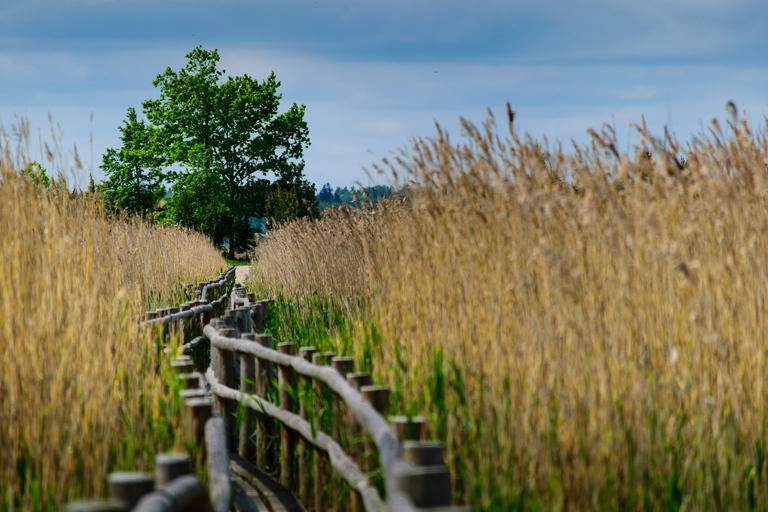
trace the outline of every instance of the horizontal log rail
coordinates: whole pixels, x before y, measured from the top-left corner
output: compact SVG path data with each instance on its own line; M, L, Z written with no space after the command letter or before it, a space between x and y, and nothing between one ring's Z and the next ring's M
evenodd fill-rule
M367 481L365 475L355 463L341 451L341 447L329 435L318 431L313 437L311 425L300 417L260 398L247 395L221 383L215 373L215 364L206 372L205 377L211 387L211 393L223 399L242 403L277 420L299 434L318 449L327 453L333 468L351 486L360 493L366 510L371 512L384 510L406 512L417 510L409 498L401 489L400 483L411 467L400 458L400 443L388 424L370 403L333 368L328 366L319 366L308 362L301 357L284 354L251 341L225 336L219 333L215 327L209 324L204 329L204 334L211 342L212 347L228 353L248 354L282 367L288 367L298 374L324 384L343 400L348 410L373 440L378 451L384 476L387 498L386 505Z
M387 509L379 496L377 490L371 485L366 476L355 462L346 454L338 443L330 436L320 431L313 431L311 424L298 415L282 409L258 397L252 396L233 389L219 383L212 368L209 368L205 375L206 380L210 386L212 394L242 403L254 410L277 420L299 434L316 448L327 454L334 469L346 481L349 486L361 494L366 511L380 511ZM412 509L397 509L406 511Z
M188 356L179 356L171 365L180 381L184 382L181 394L185 412L188 441L205 447L210 490L195 476L191 474L191 464L188 454L162 454L157 456L154 476L138 472L117 472L109 475L111 500L81 500L68 503L66 510L73 512L129 512L226 512L230 511L231 480L224 422L221 417L213 416L212 402L205 389L199 387L203 384L199 373L191 372L192 362ZM165 308L145 313L142 317L146 319L138 325L139 329L183 324L202 314L204 322L208 321L214 313L223 313L227 306L234 283L235 269L234 265L210 282L198 283L197 293L203 296L202 300L184 304L177 308ZM204 300L209 290L217 289L224 286L228 287L218 298L209 302ZM187 285L188 291L193 292L194 285Z
M180 308L165 308L156 312L148 312L145 314L146 320L139 324L139 328L146 328L155 325L165 325L184 320L189 320L201 314L221 311L223 305L228 301L228 293L224 293L218 298L209 302L206 299L208 288L219 288L231 283L234 279L236 267L232 266L215 280L203 286L201 299L190 303L182 304ZM188 291L190 288L192 285L187 285ZM165 312L161 315L159 311ZM148 318L151 316L155 318Z

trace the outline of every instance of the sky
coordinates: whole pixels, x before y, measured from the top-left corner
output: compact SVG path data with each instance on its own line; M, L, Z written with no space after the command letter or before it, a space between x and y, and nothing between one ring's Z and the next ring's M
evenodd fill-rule
M220 67L232 76L246 74L263 81L273 70L281 84L283 110L293 103L305 104L311 144L305 152L306 177L320 188L326 182L334 187L383 182L364 172L417 137L434 136L436 122L458 141L461 117L480 125L490 109L502 121L508 101L516 113L516 130L565 145L588 143L587 130L608 123L616 128L622 151L636 142L630 124L645 118L652 131L661 134L666 126L682 141L707 129L712 117L725 118L724 103L732 100L756 128L764 125L768 109L768 8L766 0L504 0L317 0L0 0L0 122L9 134L20 118L27 117L31 126L30 154L40 160L42 141L51 140L52 129L63 140L65 161L70 162L75 144L85 166L99 182L101 157L107 147L120 147L119 128L131 106L139 110L142 101L160 96L151 81L168 67L178 71L186 62L185 55L197 46L220 50Z

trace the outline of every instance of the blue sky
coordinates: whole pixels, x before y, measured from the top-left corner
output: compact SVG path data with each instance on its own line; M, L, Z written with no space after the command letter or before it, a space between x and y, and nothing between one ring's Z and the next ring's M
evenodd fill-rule
M412 137L434 135L436 121L458 139L460 116L481 124L489 107L502 117L508 100L517 113L516 128L537 138L545 135L551 140L587 142L586 129L615 124L623 150L635 141L628 125L645 115L651 129L660 134L666 124L683 140L707 127L712 117L725 117L723 106L730 99L759 127L768 113L768 4L763 0L585 0L499 1L409 0L329 0L319 1L205 0L0 0L0 121L8 131L18 115L28 117L32 125L32 156L40 155L38 139L50 139L49 113L62 130L65 146L76 145L88 167L92 156L95 178L104 148L119 146L119 127L128 109L159 94L150 82L168 66L177 70L185 64L185 54L198 45L219 50L226 73L265 79L273 69L282 84L283 104L305 103L312 144L305 154L307 177L318 185L342 186L369 181L363 170L405 145Z

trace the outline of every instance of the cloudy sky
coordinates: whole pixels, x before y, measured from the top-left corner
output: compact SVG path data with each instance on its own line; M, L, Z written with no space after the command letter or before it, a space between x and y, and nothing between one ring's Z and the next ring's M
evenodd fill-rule
M76 145L88 168L93 153L94 177L102 177L98 167L105 148L119 146L119 128L127 109L159 94L150 82L168 66L177 71L185 64L185 55L196 46L219 50L226 73L265 79L273 69L282 84L283 104L305 103L312 145L305 154L307 177L319 186L326 182L338 187L368 181L363 170L409 142L410 137L434 135L436 122L458 137L460 116L481 124L489 107L502 117L508 100L517 113L516 128L538 138L545 135L551 140L587 142L586 128L615 124L624 150L635 141L628 125L645 117L653 131L660 132L666 124L682 139L705 128L713 117L724 117L723 104L732 99L759 127L768 113L768 3L764 0L473 0L268 0L0 0L0 121L8 132L18 116L26 116L32 124L32 156L40 155L39 139L51 139L48 113L61 128L65 145Z

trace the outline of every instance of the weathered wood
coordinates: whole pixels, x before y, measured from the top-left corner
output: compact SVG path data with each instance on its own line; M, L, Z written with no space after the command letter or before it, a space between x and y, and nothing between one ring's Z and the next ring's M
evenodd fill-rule
M330 475L328 470L325 456L316 449L313 455L313 486L314 506L315 510L326 510L331 503L329 479ZM314 395L314 411L319 411L323 409L322 398L323 400L323 384L319 381L315 380L313 383ZM315 353L312 357L313 364L319 366L328 366L332 358L335 354L329 353ZM315 416L316 429L319 431L322 426L320 416Z
M353 460L346 455L338 444L328 435L320 431L315 431L309 423L295 414L283 410L268 402L258 402L251 397L246 397L245 401L249 407L259 410L281 422L286 424L306 441L328 456L331 466L343 477L347 484L355 488L362 497L366 511L384 511L385 507L375 488ZM216 379L213 371L209 369L205 376L211 388L212 393L241 400L241 392L228 388L220 384ZM399 508L395 509L404 512L416 512L407 500L403 501L402 497L395 496L399 493L394 489L392 502Z
M312 502L312 487L308 485L308 456L310 452L307 449L306 443L303 438L299 437L298 444L298 467L299 497L304 503L308 503ZM299 412L301 418L307 420L308 416L307 409L307 403L310 399L311 393L311 380L304 377L301 378L302 392L302 396L300 397ZM302 347L299 350L300 357L311 364L312 357L317 351L315 347Z
M231 484L226 435L226 427L221 417L212 417L205 423L205 435L207 462L211 502L215 512L228 512L231 492Z
M163 488L176 479L191 473L191 463L189 455L185 453L170 453L168 454L158 454L155 458L155 471L154 469L155 485L159 488Z
M451 506L451 490L450 473L447 467L441 466L418 467L414 466L409 470L402 473L399 482L400 487L411 499L415 506L423 508L444 507Z
M114 499L107 500L81 500L70 502L66 505L66 512L129 512L129 510L124 502Z
M387 386L362 386L360 390L362 397L371 404L378 413L385 416L388 412L390 403L390 388Z
M341 397L360 425L362 425L373 440L378 450L384 475L390 509L406 511L414 509L409 501L398 489L395 480L395 472L399 461L399 441L391 431L388 424L373 408L371 404L362 399L361 394L344 381L334 369L312 365L298 357L291 357L255 345L249 347L241 340L231 339L220 336L212 327L208 326L204 330L214 346L220 346L253 354L265 360L278 364L290 365L300 375L322 380L330 389Z
M359 391L362 386L368 386L372 385L372 377L370 373L350 373L346 375L346 380L355 390Z
M214 512L206 488L196 476L188 475L177 478L160 491L156 491L145 496L140 500L132 512Z
M236 434L235 430L237 410L237 401L223 399L225 400L218 399L217 409L219 414L223 417L226 427L227 439L229 446L237 446ZM234 351L216 348L218 361L219 373L219 380L227 386L233 388L235 387ZM237 328L223 328L218 331L222 336L231 337L238 337Z
M194 398L205 398L207 394L206 393L205 389L201 388L197 388L195 389L187 389L181 390L179 394L181 398L182 402L187 399Z
M185 373L175 376L181 384L180 385L181 389L198 389L201 385L201 374L198 372L193 372L189 373Z
M252 325L250 313L250 308L246 306L237 308L238 316L238 328L241 334L244 333L248 333L252 332Z
M265 468L272 472L276 466L276 460L275 456L276 450L274 446L270 446L270 441L276 438L276 433L273 427L273 422L267 417L262 414L258 416L259 427L256 433L256 465L261 468ZM272 364L267 360L257 358L255 371L256 381L256 393L263 400L268 401L268 392L272 385L273 376L272 369ZM271 335L260 334L256 336L256 344L262 347L272 350L273 344L273 339Z
M414 466L440 466L444 465L444 444L439 442L404 441L402 445L403 449L403 456L405 461Z
M349 427L350 421L350 417L342 401L335 396L332 396L333 437L338 440L341 446L349 448L351 441L348 437L352 431ZM333 357L331 360L332 367L338 371L340 375L344 378L354 370L354 359L350 357ZM356 512L359 507L359 501L355 492L349 492L348 504L351 510ZM338 499L334 499L334 510L344 510L344 503ZM334 487L338 490L344 487L340 485Z
M141 498L154 490L155 484L153 476L149 474L137 472L112 472L108 477L111 497L121 501L131 510Z
M213 415L213 401L209 398L192 398L184 400L183 405L186 429L186 438L188 442L192 442L201 447L204 447L204 429L206 421Z
M365 400L372 404L375 410L385 418L389 408L390 389L386 386L362 386L360 389L361 394ZM374 446L366 435L364 436L363 443L365 455L362 462L364 471L369 473L377 469L377 460L374 454Z
M294 494L283 486L271 476L235 454L230 455L230 469L239 487L244 488L240 482L246 483L260 499L259 506L252 509L240 509L244 512L265 512L269 510L273 512L306 512L305 508Z
M254 434L256 427L256 414L253 409L246 407L245 409L240 427L238 449L239 455L248 461L254 460L256 452L256 446L254 442ZM241 366L240 391L248 395L256 393L256 361L253 355L244 353L240 354ZM241 339L256 342L256 335L252 333L241 334Z
M281 423L280 432L280 458L281 464L280 483L287 488L293 490L294 476L294 445L293 432L285 425ZM281 409L291 412L295 412L295 407L292 395L296 393L295 373L291 367L282 365L278 367L280 405ZM281 343L277 345L278 352L291 356L296 356L298 351L298 345L295 343Z
M194 367L191 361L172 361L170 365L171 369L174 374L181 374L190 373L194 371Z
M411 417L405 416L393 416L389 418L391 428L401 441L409 440L410 441L418 441L421 439L425 418L418 416Z

